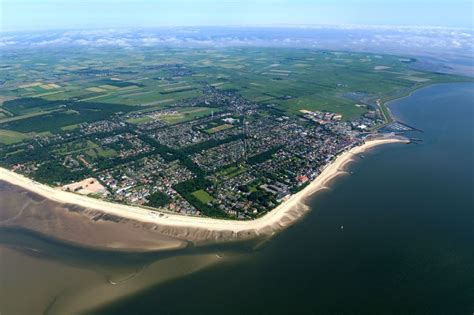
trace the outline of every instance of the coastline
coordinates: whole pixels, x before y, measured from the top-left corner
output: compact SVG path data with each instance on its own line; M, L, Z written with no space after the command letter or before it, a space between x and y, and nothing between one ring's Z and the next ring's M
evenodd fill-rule
M105 216L114 218L107 224L118 224L124 221L133 226L142 225L147 229L157 233L157 238L162 237L175 239L176 246L171 246L166 240L160 239L161 246L144 247L143 250L173 249L182 248L184 242L191 242L197 244L216 242L254 239L261 236L270 236L284 229L297 221L309 211L309 207L303 203L305 199L320 190L326 189L329 182L336 177L346 172L340 169L354 159L354 155L361 153L379 145L393 143L404 143L408 141L397 138L385 138L366 141L361 145L344 152L326 166L322 172L305 188L290 197L277 207L261 217L250 221L227 220L187 216L156 211L138 207L119 204L114 203L55 189L51 187L38 183L24 176L0 167L0 181L4 181L38 195L50 201L71 207L81 208L80 212L75 208L73 215L86 214L88 220L101 221ZM139 243L131 246L124 240L120 242L103 242L100 247L114 250L140 247ZM55 233L54 229L43 231L40 227L34 231L62 239L61 233ZM89 239L86 245L95 246L93 239ZM68 238L70 241L83 244L80 240Z
M431 82L417 87L401 95L384 98L380 98L379 101L381 102L380 105L381 110L385 109L387 112L391 121L387 121L385 124L392 122L397 119L393 114L390 108L391 103L407 98L411 96L415 93L425 88L439 85L460 84L469 84L474 82L468 80L464 81L460 80L461 81L445 82L437 82L433 83Z

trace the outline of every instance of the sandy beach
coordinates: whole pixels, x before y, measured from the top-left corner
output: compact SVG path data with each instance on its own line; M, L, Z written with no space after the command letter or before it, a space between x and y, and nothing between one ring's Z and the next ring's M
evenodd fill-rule
M304 202L305 198L320 190L325 189L331 180L341 174L346 173L343 168L346 164L355 159L356 155L376 146L406 141L396 138L387 138L367 141L363 144L341 154L331 163L327 165L319 176L301 191L293 195L273 210L258 219L247 221L227 220L187 216L175 214L163 213L134 206L121 205L60 190L38 183L26 177L0 167L0 180L19 186L50 201L72 207L81 208L74 210L74 215L83 214L94 221L105 221L109 224L124 222L135 227L140 224L165 237L171 237L176 240L189 241L196 243L203 243L211 241L225 241L255 238L259 236L269 236L289 226L303 216L309 209ZM60 239L64 237L59 230L55 232L48 224L48 230L44 230L44 225L39 222L42 218L38 215L37 219L39 227L33 229L48 235L52 234ZM102 242L101 246L109 248L125 248L126 238L120 243L116 242ZM76 242L82 242L79 238L69 235L66 240ZM100 231L95 231L95 239L100 238ZM176 247L182 247L183 243L177 242ZM161 244L167 249L174 247ZM161 243L166 243L166 239L161 239ZM88 243L92 244L94 240L90 239ZM62 233L70 233L63 229ZM35 225L30 222L30 228ZM153 250L158 248L152 246Z

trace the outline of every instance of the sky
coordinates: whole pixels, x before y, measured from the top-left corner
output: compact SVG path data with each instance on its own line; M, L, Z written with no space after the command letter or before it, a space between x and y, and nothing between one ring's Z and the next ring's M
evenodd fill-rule
M0 0L0 31L15 31L52 30L100 28L128 28L182 26L243 26L328 25L389 25L434 26L466 28L473 29L474 9L472 0L94 0Z

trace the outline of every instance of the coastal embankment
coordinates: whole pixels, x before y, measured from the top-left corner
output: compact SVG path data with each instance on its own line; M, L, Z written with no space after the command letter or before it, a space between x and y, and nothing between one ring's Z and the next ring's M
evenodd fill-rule
M190 243L197 245L212 242L221 242L251 239L270 236L284 229L299 220L310 208L304 203L307 197L323 189L327 189L331 180L340 175L345 173L344 168L346 164L356 159L358 155L374 147L385 144L408 142L399 138L385 138L370 140L341 154L325 167L319 176L301 191L289 197L277 207L258 219L245 221L216 219L200 217L194 217L149 210L140 207L117 204L60 190L41 184L14 172L0 168L0 181L10 184L10 190L22 191L30 197L21 209L12 209L8 207L8 199L19 195L2 191L0 227L22 228L46 235L60 240L86 246L112 250L125 250L150 251L176 249L185 247Z

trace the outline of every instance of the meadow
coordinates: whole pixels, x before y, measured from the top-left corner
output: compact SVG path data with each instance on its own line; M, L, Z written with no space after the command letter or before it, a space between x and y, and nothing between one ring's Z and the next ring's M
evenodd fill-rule
M162 48L157 47L128 50L117 48L92 49L85 48L58 52L40 48L25 52L12 53L15 58L3 58L5 83L0 90L0 127L2 131L0 143L13 144L39 134L65 132L72 130L82 123L108 119L132 112L146 112L177 107L177 113L162 118L167 124L176 124L211 114L219 108L203 104L190 109L186 102L203 96L203 88L210 86L220 90L232 91L262 106L271 105L289 115L299 115L301 109L336 112L347 120L356 118L377 105L377 100L389 100L426 85L442 82L465 81L464 77L412 70L411 66L416 60L396 56L286 48L238 48L208 49ZM128 120L132 124L151 122L153 118L145 116Z

